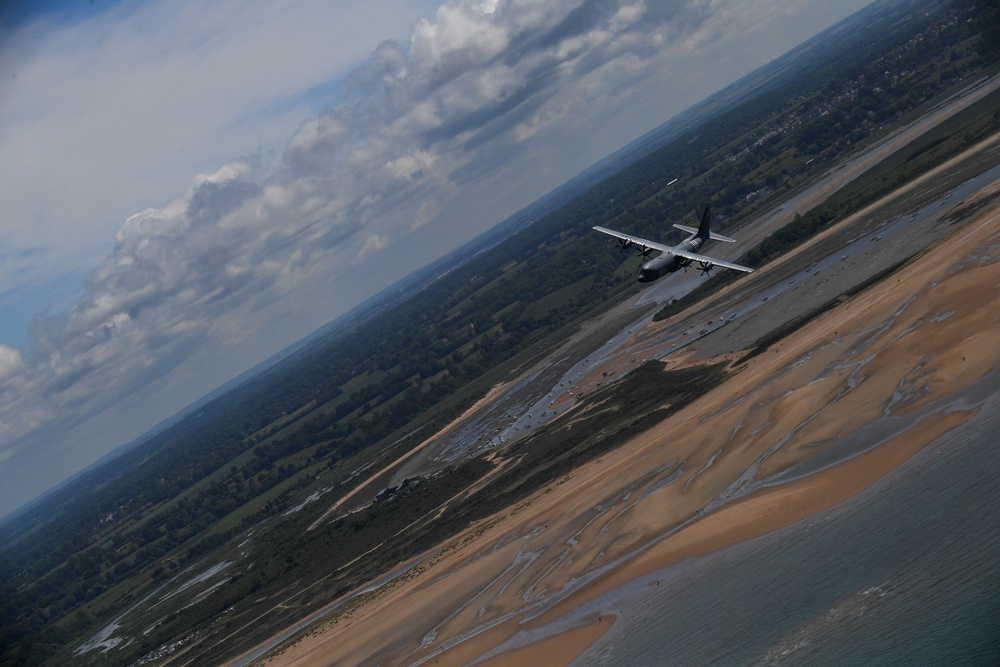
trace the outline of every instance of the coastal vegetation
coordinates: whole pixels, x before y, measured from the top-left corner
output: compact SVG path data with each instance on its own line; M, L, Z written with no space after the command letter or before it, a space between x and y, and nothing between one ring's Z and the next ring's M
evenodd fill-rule
M618 256L590 228L597 223L671 243L679 240L664 221L688 221L711 200L721 230L734 229L767 204L809 183L821 166L882 136L998 68L997 9L975 2L886 2L848 28L855 41L830 40L813 46L802 64L645 154L471 260L455 266L433 283L325 333L290 356L49 496L0 528L0 664L132 664L169 647L193 651L205 665L268 635L276 625L295 620L551 483L650 426L725 378L721 368L705 367L664 373L662 364L648 364L586 398L577 427L558 421L493 456L459 460L373 503L380 482L364 475L420 444L478 400L510 367L548 351L574 322L631 290L639 258ZM813 210L806 211L737 261L758 266L1000 127L995 94L971 107ZM254 534L254 565L228 577L196 606L169 597L130 618L132 642L111 651L74 652L87 638L211 556L212 562L229 563ZM371 487L330 521L317 523L324 510L363 483ZM695 298L738 277L730 271L707 280ZM658 316L680 311L688 303L682 299Z

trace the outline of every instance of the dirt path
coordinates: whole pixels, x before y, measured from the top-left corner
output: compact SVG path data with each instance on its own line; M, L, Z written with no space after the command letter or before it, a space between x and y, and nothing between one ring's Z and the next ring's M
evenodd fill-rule
M889 280L829 312L748 365L740 374L662 424L541 491L473 538L460 537L437 563L320 633L286 650L272 664L315 665L329 662L462 665L491 656L506 665L513 655L529 664L566 664L622 617L601 603L644 583L648 573L791 524L855 495L976 414L978 407L966 391L1000 372L1000 308L1000 206L981 211L954 235ZM823 464L821 471L778 484L783 473L830 455L839 465Z
M273 659L273 664L314 665L331 663L466 664L479 658L565 665L613 624L614 612L593 606L601 596L635 582L652 569L768 532L850 497L907 460L915 452L975 414L975 408L956 409L950 400L1000 366L1000 341L988 334L1000 330L999 282L1000 213L992 201L997 185L980 189L981 207L953 203L896 242L859 249L852 261L818 276L807 290L804 282L705 335L679 353L692 362L743 349L777 326L820 305L946 236L952 235L883 282L820 315L796 333L748 363L738 376L665 422L481 525L489 527L457 538L431 566ZM713 320L774 287L862 231L866 236L888 196L771 266L721 292L697 312ZM799 203L818 202L964 105L1000 86L997 76L842 167L800 197ZM568 371L613 333L643 316L625 302L587 326L521 377L534 374L536 395L553 376ZM603 381L605 372L633 362L636 353L662 355L685 324L666 322L640 332L577 380L584 388ZM513 402L515 380L418 448L423 457L483 410L496 409L496 396ZM790 470L805 469L820 457L844 463L773 488L762 485ZM890 196L912 195L921 183L953 173L959 156ZM795 212L781 206L760 223L760 234ZM883 416L893 413L903 425L892 434L880 431ZM382 469L382 474L417 457L412 451ZM980 152L996 147L997 136L976 147ZM983 248L994 248L975 262L967 259ZM958 225L943 224L949 215L960 218ZM854 443L854 450L837 449L844 442Z

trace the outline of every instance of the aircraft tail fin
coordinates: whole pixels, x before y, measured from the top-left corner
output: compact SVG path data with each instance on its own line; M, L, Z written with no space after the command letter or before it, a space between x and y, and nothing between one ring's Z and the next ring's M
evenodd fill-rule
M710 235L710 228L711 206L710 204L705 207L700 225L697 232L699 237L704 237L706 240Z
M701 238L727 242L735 242L735 239L712 232L710 230L711 205L707 205L704 211L701 223L698 229L678 224L674 224L673 226Z

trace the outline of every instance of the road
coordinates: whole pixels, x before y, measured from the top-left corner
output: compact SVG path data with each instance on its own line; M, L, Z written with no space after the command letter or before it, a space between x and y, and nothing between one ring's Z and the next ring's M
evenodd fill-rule
M678 273L665 278L589 321L548 355L497 391L497 396L463 418L450 432L424 451L428 458L419 468L436 467L520 439L575 406L581 396L620 377L651 358L681 364L728 356L732 359L772 331L823 306L918 253L955 230L945 222L966 197L1000 179L1000 138L997 134L846 219L803 246L723 290L693 312L689 308L683 321L673 318L654 324L651 317L662 304L691 292L703 279L696 272ZM835 166L798 193L762 213L736 232L741 238L726 258L735 258L793 219L795 214L814 207L859 176L972 103L1000 87L1000 76L976 82L910 125L895 132L863 152ZM979 156L974 179L962 165L973 156ZM397 482L418 467L413 461L394 477ZM888 202L906 194L907 205L889 207ZM714 243L707 251L733 248Z

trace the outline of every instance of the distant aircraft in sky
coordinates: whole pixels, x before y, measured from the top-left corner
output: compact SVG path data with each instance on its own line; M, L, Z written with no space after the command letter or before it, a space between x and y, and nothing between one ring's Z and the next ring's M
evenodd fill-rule
M598 231L618 238L620 251L624 251L634 245L638 247L640 256L647 257L652 249L662 253L641 266L637 276L638 282L652 282L661 276L695 264L706 275L716 266L752 273L753 269L696 253L708 239L735 243L735 239L710 232L711 205L705 207L699 229L677 224L672 226L692 234L677 246L670 246L659 243L599 226L592 227Z

